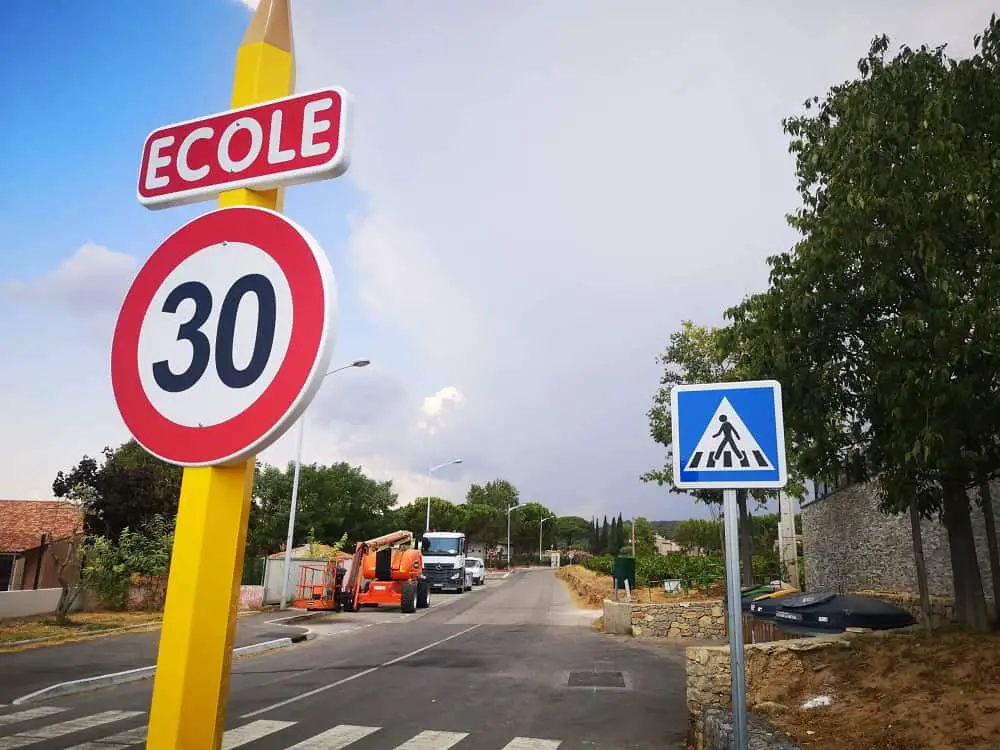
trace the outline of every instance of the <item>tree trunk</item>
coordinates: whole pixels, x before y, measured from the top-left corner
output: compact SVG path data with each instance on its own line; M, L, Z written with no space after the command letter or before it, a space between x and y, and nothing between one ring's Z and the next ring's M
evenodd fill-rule
M748 490L737 490L737 499L739 510L739 543L742 585L751 587L754 583L752 563L752 520L747 508L748 502Z
M952 566L956 613L961 627L969 632L984 632L990 629L971 520L969 501L963 482L951 479L943 481L944 501L942 519L948 534L950 557Z
M987 538L993 594L994 612L994 623L1000 626L1000 548L998 542L992 497L989 482L985 480L980 483L979 488Z
M920 515L916 496L910 499L909 511L910 515L913 550L919 590L921 617L925 630L930 634L932 627L931 623L929 593L925 560L922 542L922 535Z

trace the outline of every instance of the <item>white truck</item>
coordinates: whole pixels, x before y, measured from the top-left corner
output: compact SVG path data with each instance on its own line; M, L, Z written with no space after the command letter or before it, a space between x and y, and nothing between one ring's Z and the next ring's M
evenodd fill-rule
M423 559L423 571L422 578L427 581L432 591L453 590L460 593L473 589L472 573L466 566L467 541L464 532L425 532L421 539L420 548Z

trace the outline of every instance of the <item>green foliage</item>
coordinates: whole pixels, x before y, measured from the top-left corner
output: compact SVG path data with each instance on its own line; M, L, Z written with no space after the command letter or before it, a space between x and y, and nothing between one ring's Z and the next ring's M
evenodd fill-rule
M377 481L367 476L360 467L342 462L330 465L302 464L300 471L298 502L293 539L293 547L304 543L311 528L317 541L332 544L346 535L350 543L374 537L396 528L394 515L391 511L396 500L391 481ZM258 466L249 528L248 553L257 556L273 553L286 541L291 494L295 465L290 462L284 471L274 466Z
M504 514L509 506L515 506L519 504L519 493L517 489L510 481L502 479L488 481L485 485L472 484L467 493L466 504L480 504L489 506Z
M92 535L87 537L84 544L84 558L83 579L84 587L107 609L124 609L128 601L129 585L133 575L156 578L164 578L168 575L174 529L172 520L156 515L147 520L140 528L134 531L127 527L122 530L117 540L102 535Z
M657 550L655 540L655 532L650 522L645 517L637 517L634 522L635 532L635 549L634 553L638 558L657 555ZM628 529L627 534L631 538L631 529Z
M676 524L673 539L686 550L695 551L699 550L709 554L722 552L722 524L718 521L703 519L689 519Z
M559 544L568 548L578 547L588 545L591 531L590 521L578 516L561 516L555 521Z
M125 527L136 528L157 515L167 518L175 516L180 487L181 469L152 456L134 440L130 440L113 450L109 446L102 449L103 461L100 465L94 458L85 455L78 464L67 472L58 472L52 486L55 497L67 497L73 488L81 485L91 489L94 494L87 517L87 532L117 539Z
M1000 443L995 439L1000 410L995 374L1000 370L1000 298L1000 212L998 124L1000 120L1000 27L995 16L975 42L976 53L964 61L948 58L943 47L903 47L890 58L888 38L878 36L858 65L861 75L805 102L806 113L783 122L794 154L802 206L788 221L802 236L792 250L770 258L770 287L726 313L733 321L729 350L738 354L738 366L751 377L772 377L783 382L786 426L799 468L824 479L877 480L884 510L902 513L916 497L922 516L939 514L948 530L958 616L972 630L986 627L985 607L965 488L1000 469Z

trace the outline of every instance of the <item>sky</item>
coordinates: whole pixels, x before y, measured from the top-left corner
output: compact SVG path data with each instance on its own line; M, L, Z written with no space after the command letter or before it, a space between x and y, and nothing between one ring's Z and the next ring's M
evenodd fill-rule
M670 3L659 0L525 0L496 4L441 0L292 0L298 91L342 85L355 100L355 138L350 170L340 178L288 189L284 213L311 231L331 259L340 298L334 365L368 358L373 365L330 375L305 415L304 461L356 463L377 480L391 479L402 503L429 492L460 502L470 483L505 477L519 488L522 500L542 502L561 515L643 515L654 520L707 516L706 507L638 478L663 462L663 449L651 441L646 414L661 374L655 358L684 318L703 325L723 325L723 310L767 286L767 256L788 249L795 237L783 218L798 206L793 168L780 120L803 111L801 102L856 74L856 62L876 34L889 33L893 46L948 43L952 55L967 55L994 8L987 0L879 0ZM51 0L6 8L0 38L9 65L0 78L0 331L0 461L0 498L47 498L56 472L129 438L111 393L108 358L115 317L134 274L167 234L216 205L208 202L154 212L141 207L134 192L145 135L166 124L223 111L228 108L235 54L255 0L110 0L98 4ZM282 466L295 456L292 430L259 457ZM428 468L455 458L464 460L429 475Z

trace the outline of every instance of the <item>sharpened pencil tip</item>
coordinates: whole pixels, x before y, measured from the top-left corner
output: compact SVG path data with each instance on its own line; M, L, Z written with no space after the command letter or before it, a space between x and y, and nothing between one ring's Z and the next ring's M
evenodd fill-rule
M293 44L291 19L290 0L260 0L241 43L243 45L263 42L282 50L292 52Z

